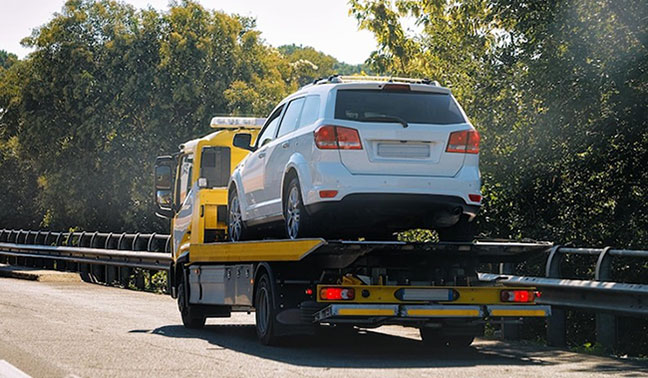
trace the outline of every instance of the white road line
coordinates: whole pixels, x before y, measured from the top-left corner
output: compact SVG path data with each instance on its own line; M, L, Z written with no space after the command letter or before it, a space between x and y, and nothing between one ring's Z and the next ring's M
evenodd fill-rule
M4 360L0 360L0 378L31 378L31 377L11 364Z

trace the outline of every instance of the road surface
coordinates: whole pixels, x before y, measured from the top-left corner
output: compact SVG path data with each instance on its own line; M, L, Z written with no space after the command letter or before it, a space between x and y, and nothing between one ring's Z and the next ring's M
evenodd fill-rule
M0 360L34 377L262 377L269 376L292 377L368 377L391 376L405 377L442 376L446 377L503 376L549 377L558 375L575 376L648 376L648 363L578 354L529 344L513 343L479 340L469 350L458 353L447 351L430 351L423 346L416 330L397 327L386 327L342 338L338 335L293 338L280 347L265 347L256 342L252 314L235 314L231 319L210 319L203 331L187 330L181 326L175 302L168 296L133 291L79 282L37 282L0 277Z

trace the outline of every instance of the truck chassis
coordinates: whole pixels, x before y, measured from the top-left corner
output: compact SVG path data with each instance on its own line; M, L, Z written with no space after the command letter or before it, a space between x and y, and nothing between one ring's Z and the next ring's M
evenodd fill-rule
M550 243L483 242L467 243L421 243L354 241L328 241L321 239L301 239L297 240L269 240L233 243L224 242L193 244L171 266L170 282L172 297L177 298L184 325L191 328L202 328L209 317L229 317L232 311L255 311L257 336L263 344L275 344L282 336L298 334L313 334L323 327L349 328L353 327L372 328L384 325L398 325L419 328L424 342L432 346L467 347L475 337L483 334L484 324L497 321L550 316L551 308L534 304L535 291L526 287L503 287L494 282L479 281L476 271L479 264L522 261L551 247Z

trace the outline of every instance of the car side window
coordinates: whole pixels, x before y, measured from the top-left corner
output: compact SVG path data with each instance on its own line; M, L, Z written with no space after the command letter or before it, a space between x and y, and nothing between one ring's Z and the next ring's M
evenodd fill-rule
M305 100L306 99L302 97L291 101L288 106L282 120L279 130L278 137L280 137L295 130L297 127L302 109Z
M305 126L310 125L316 121L319 117L320 97L319 95L312 95L307 97L304 104L299 122L297 129Z
M284 106L283 105L272 113L266 122L266 125L257 140L257 147L260 148L274 139L280 120L280 116L282 112Z

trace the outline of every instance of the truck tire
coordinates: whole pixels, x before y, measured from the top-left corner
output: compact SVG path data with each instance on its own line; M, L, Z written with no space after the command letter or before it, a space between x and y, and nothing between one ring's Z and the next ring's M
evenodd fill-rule
M297 239L309 236L311 220L304 206L299 183L298 178L292 178L287 187L285 194L285 199L283 205L284 225L284 229L287 239Z
M186 296L185 290L184 281L181 281L178 287L178 296L177 301L183 324L185 328L194 329L200 329L204 327L206 319L203 315L198 313L194 307L190 305Z
M426 328L420 328L420 333L423 343L427 346L433 348L450 348L457 349L468 348L474 340L475 336L465 335L444 335L436 329Z
M471 222L466 215L462 215L459 220L456 224L450 227L442 228L438 228L437 231L439 236L439 240L443 242L473 242L476 232L475 221Z
M238 241L247 240L249 233L247 228L242 218L242 211L236 188L230 194L228 202L228 238L232 241Z
M277 326L276 321L276 311L273 298L274 298L273 288L267 273L263 273L255 288L255 301L254 305L255 309L255 320L257 337L262 344L267 345L276 345L279 339L276 335L276 330Z

